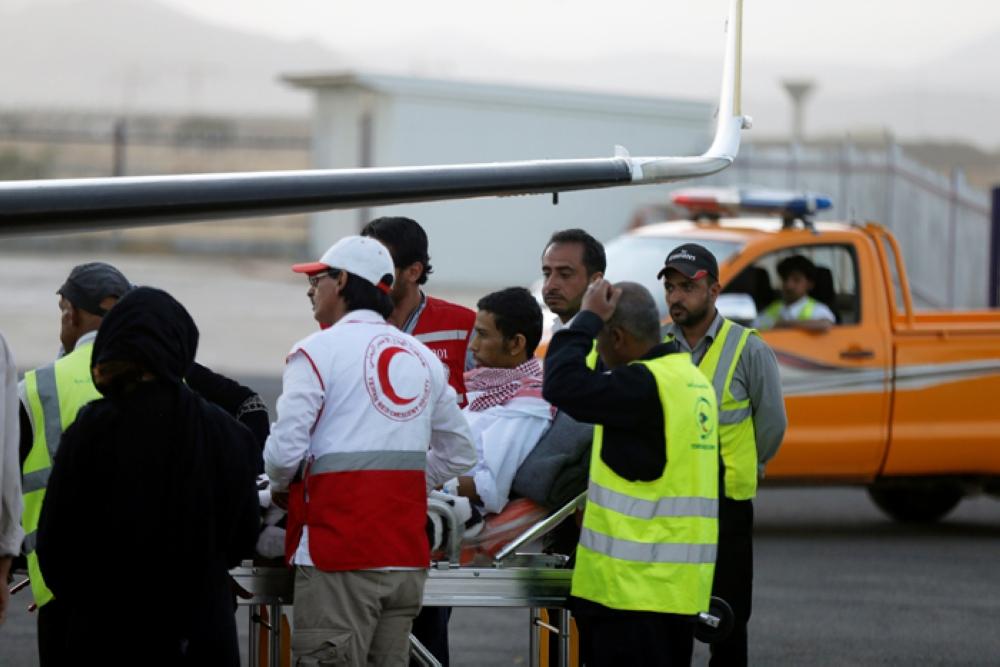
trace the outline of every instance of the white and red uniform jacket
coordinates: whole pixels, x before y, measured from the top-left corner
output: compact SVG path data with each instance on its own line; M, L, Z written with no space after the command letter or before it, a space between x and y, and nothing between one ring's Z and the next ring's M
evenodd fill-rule
M470 433L437 356L420 342L390 325L372 310L352 311L330 328L313 334L294 345L288 357L276 421L264 451L265 470L275 491L287 489L301 462L306 461L304 480L291 486L286 555L289 561L330 571L393 568L423 568L429 565L429 547L425 533L427 492L431 488L470 469L477 461Z
M403 330L413 336L433 351L448 369L448 382L456 391L459 404L462 408L467 404L464 374L466 370L467 348L474 326L476 315L474 311L454 303L424 295L421 304L405 324Z

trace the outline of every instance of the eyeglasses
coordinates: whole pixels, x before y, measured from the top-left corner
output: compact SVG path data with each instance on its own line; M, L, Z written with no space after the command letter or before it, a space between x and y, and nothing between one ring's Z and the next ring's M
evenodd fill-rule
M312 288L316 288L320 280L325 277L335 278L339 275L340 271L335 269L330 270L308 276L307 279L309 284Z

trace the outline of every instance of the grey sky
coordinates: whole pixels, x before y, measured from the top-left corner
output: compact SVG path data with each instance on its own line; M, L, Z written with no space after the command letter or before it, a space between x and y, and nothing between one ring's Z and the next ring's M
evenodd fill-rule
M55 34L52 15L32 25L38 36L15 34L7 42L24 36L21 52L40 51L24 65L24 88L7 87L7 104L96 106L101 100L129 100L132 106L158 110L177 109L179 99L203 111L229 112L249 105L231 103L234 89L253 98L253 107L262 113L306 113L307 97L277 82L281 73L352 69L431 77L710 100L717 96L728 0L512 0L499 3L470 0L91 0L88 11L103 16L93 25L65 24ZM898 0L745 0L744 59L744 110L755 117L755 138L787 133L790 107L779 81L790 77L815 79L818 87L807 104L807 134L832 136L889 131L902 138L959 139L992 148L1000 145L1000 129L994 120L1000 112L1000 4L997 0L952 0L934 3ZM254 38L220 30L218 41L197 40L212 29L190 31L192 23L171 20L163 30L144 16L167 16L151 5L157 4L223 28L289 41L285 44L259 41L260 49L246 53ZM76 52L71 61L57 57L92 38L106 28L118 42L147 39L116 61L113 52ZM41 93L36 79L64 71L86 61L87 84L73 94L75 80ZM85 0L0 0L0 27L6 12L64 5ZM142 74L141 95L123 92L121 71L126 67ZM191 92L192 71L202 83L200 96ZM138 26L118 25L137 16ZM8 82L19 70L7 69ZM211 96L224 88L228 96ZM10 52L8 62L22 53Z
M283 0L165 0L168 4L224 24L289 38L314 38L334 48L357 49L378 43L390 50L396 41L408 42L430 32L444 39L431 47L436 53L446 49L449 34L459 43L475 43L487 48L528 55L621 53L642 44L645 50L710 54L719 53L719 29L728 7L727 0L597 0L508 0L502 3L461 0ZM847 64L915 65L1000 30L1000 4L993 0L950 0L946 2L915 2L911 0L747 0L744 8L747 57L781 57Z

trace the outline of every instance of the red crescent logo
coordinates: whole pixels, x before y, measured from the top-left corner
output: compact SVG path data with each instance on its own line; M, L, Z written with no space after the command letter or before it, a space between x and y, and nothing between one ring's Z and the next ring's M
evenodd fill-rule
M396 346L392 346L384 349L379 356L378 361L378 374L379 382L387 398L394 403L401 406L413 402L418 396L406 397L401 397L395 391L390 382L389 375L389 366L396 353L407 353L403 348Z

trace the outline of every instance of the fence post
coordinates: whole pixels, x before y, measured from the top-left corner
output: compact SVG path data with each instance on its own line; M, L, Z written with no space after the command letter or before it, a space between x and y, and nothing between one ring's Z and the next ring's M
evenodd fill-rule
M127 126L125 118L119 118L114 121L113 127L112 146L112 176L119 177L125 175L126 165Z
M992 191L991 226L991 232L989 262L988 304L992 308L1000 307L1000 186L995 186Z
M801 146L798 141L794 141L788 146L789 164L790 168L786 176L786 181L790 190L796 190L799 186L799 165L801 158Z
M948 303L949 307L956 308L956 282L955 275L957 263L957 232L960 189L963 178L963 174L960 168L953 168L950 175L948 209L948 266L947 285Z
M841 217L846 220L853 221L854 216L850 209L851 201L851 169L852 147L849 135L841 144L839 152L840 203Z
M885 209L882 222L884 225L895 232L894 217L895 189L899 166L900 149L893 138L889 138L887 145L886 153L885 202Z

